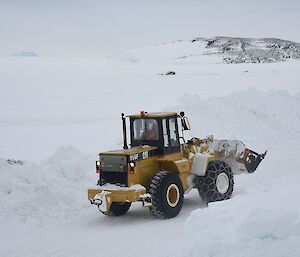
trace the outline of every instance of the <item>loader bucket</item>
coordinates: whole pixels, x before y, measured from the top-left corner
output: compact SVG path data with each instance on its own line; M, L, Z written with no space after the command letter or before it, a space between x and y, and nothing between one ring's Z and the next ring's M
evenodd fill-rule
M264 152L266 153L260 154L259 154L251 150L246 148L244 154L243 158L242 159L248 172L249 173L253 173L257 168L261 161L265 158L267 151Z
M257 168L266 155L267 151L263 154L259 154L256 152L247 148L243 142L239 140L213 140L212 144L212 148L215 153L217 153L220 159L228 163L235 174L244 173L253 173Z

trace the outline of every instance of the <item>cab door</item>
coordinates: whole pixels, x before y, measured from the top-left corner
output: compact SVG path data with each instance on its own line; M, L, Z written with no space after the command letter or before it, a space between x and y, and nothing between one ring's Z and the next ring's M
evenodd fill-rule
M163 118L162 121L163 136L164 146L164 153L170 153L179 152L180 150L179 136L178 129L177 117L170 117L166 118Z

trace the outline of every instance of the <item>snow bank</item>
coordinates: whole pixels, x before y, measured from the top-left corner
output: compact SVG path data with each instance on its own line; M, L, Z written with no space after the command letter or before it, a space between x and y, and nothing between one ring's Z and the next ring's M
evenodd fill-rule
M0 160L0 204L2 209L0 218L2 224L13 222L22 223L31 223L38 224L44 221L50 221L57 218L67 216L69 212L75 213L88 204L87 199L86 189L96 178L93 172L94 168L94 159L81 153L72 146L59 148L48 160L37 164L26 162L22 165L9 165L5 160Z
M296 257L300 256L299 244L300 240L300 207L297 203L299 199L299 163L298 159L300 138L300 95L291 95L285 91L270 91L264 92L250 88L248 90L236 92L223 97L213 97L204 99L197 95L186 95L178 99L179 105L176 110L183 110L190 119L192 128L191 136L204 136L211 133L218 138L239 139L243 140L247 146L259 151L270 149L265 159L261 164L256 172L250 176L235 176L235 187L232 199L227 201L212 203L206 208L193 211L185 223L185 234L184 247L176 249L172 255L177 256L209 256L220 257L224 256L237 257L278 257L287 256Z
M213 134L216 138L225 139L240 139L252 147L267 148L284 144L289 145L299 141L300 129L300 95L291 95L286 91L275 91L273 90L265 92L257 90L252 87L247 90L238 92L222 97L214 97L203 99L198 95L185 95L178 99L179 106L175 108L177 111L184 110L190 121L192 130L192 135L197 136L204 136L208 134Z
M199 256L199 252L203 256L225 256L238 257L245 256L258 257L265 256L280 257L285 256L298 257L300 253L299 245L300 235L300 224L298 214L294 212L275 209L268 210L262 209L258 209L248 214L245 218L240 221L236 221L235 217L238 213L233 213L228 209L219 206L218 209L211 210L210 207L204 210L194 211L186 223L186 228L189 232L188 249L184 249L189 252L185 256Z
M296 257L300 256L299 241L300 243L300 214L299 195L299 162L297 158L300 148L299 146L294 145L287 148L283 147L272 149L257 171L251 175L247 175L235 176L235 186L233 197L229 200L220 202L210 203L207 208L198 209L192 212L185 222L185 236L183 249L177 249L179 253L174 253L175 256L210 256L219 257L223 256L238 257L278 257L287 256Z

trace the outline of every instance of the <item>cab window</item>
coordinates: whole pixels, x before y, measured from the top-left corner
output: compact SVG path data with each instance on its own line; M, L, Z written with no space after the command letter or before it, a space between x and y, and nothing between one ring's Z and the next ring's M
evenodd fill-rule
M167 124L167 120L165 119L162 120L163 130L163 135L164 143L164 147L167 147L168 149L169 145L168 135Z
M154 119L135 119L133 123L133 128L134 134L133 136L134 140L143 140L149 141L154 140L158 140L158 125L156 120Z
M171 147L175 147L179 146L179 143L177 138L176 127L176 119L174 118L170 118L169 121L170 137L170 139Z

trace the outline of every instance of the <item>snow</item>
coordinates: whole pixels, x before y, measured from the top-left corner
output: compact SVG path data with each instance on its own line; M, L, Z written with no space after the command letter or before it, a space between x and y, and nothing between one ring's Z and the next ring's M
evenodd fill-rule
M94 161L93 156L88 156L81 153L73 147L70 146L58 148L53 155L46 160L40 163L25 162L23 165L12 165L3 160L0 160L0 175L1 179L0 184L0 204L3 209L0 218L0 223L4 225L10 226L15 223L18 224L31 224L42 225L65 215L69 212L76 212L85 206L85 202L87 199L86 192L86 188L91 185L91 181L96 181L97 177L92 171L94 171Z
M1 244L1 253L5 256L98 256L100 247L102 255L109 256L116 256L120 254L127 256L138 256L142 250L144 256L200 256L225 256L291 256L299 256L298 244L300 235L299 220L300 209L297 197L299 192L298 185L299 178L297 156L300 149L292 146L287 149L276 148L271 151L256 173L248 176L244 175L235 177L235 188L233 198L223 202L212 203L207 207L202 204L196 191L192 190L185 198L183 209L178 217L170 220L155 220L147 209L138 204L134 204L126 216L111 218L101 215L96 207L90 205L84 193L86 182L92 183L97 180L92 178L91 169L85 171L90 178L84 178L79 181L73 180L74 186L70 195L66 200L68 188L63 188L58 185L72 186L68 182L60 177L54 184L45 177L49 188L53 188L46 197L47 204L41 204L35 200L36 196L35 192L39 187L36 180L43 180L35 174L25 176L32 182L22 193L13 196L12 202L17 201L7 217L3 217L3 210L7 213L7 205L2 208L0 240ZM23 199L24 205L29 203L28 209L22 211L18 207ZM17 216L23 217L29 213L28 219L10 221ZM67 154L70 150L66 148L60 151L61 155ZM9 166L9 172L17 171L16 166ZM284 159L280 158L285 150L289 153ZM53 169L52 173L59 177L61 173ZM133 240L138 243L128 250ZM20 186L24 179L20 180L15 187ZM78 159L80 155L74 155L73 161ZM1 194L1 207L5 203ZM37 216L40 222L34 221ZM1 188L5 184L2 179ZM27 164L31 169L33 164ZM24 166L21 171L26 172ZM57 199L53 200L56 195Z
M107 183L107 184L97 187L98 188L102 190L122 190L126 191L128 190L141 191L145 190L145 187L139 184L136 184L129 187L123 187L116 185Z
M180 106L188 94L187 101L203 99L209 97L222 97L235 92L246 97L248 93L255 97L255 93L251 93L251 88L265 92L275 90L273 101L273 105L280 105L285 111L289 110L287 106L279 102L286 94L286 101L291 98L295 103L299 89L299 62L290 62L267 64L241 64L237 65L221 64L216 65L207 63L199 64L141 64L137 65L120 62L115 60L87 59L29 58L0 58L0 78L1 84L0 105L0 133L1 137L0 156L7 158L15 158L23 160L44 160L61 145L72 145L84 152L90 154L122 147L122 136L120 132L121 112L128 114L135 113L141 110L150 111L174 110L173 106ZM218 125L217 121L209 126L200 125L196 135L203 137L207 134L207 127L212 129ZM159 71L176 70L176 76L158 76ZM227 130L222 135L215 133L216 138L226 138L231 137L232 132ZM198 128L193 121L196 115L186 110L187 114L192 122L193 129ZM246 123L242 132L238 138L244 139L248 135ZM123 105L118 105L125 99L131 99ZM247 106L251 105L252 100L249 96ZM240 113L244 121L248 117ZM213 110L214 115L218 115L217 110ZM233 119L228 112L226 116ZM279 90L284 90L282 96ZM288 111L287 115L294 115ZM29 152L27 146L31 145ZM244 108L241 102L240 108ZM229 111L235 106L231 106Z
M141 49L137 62L124 61L122 56L131 55L131 51L110 59L34 58L0 58L0 79L1 83L0 106L0 227L0 256L43 256L65 257L100 256L131 256L199 256L299 256L300 227L299 222L300 208L298 203L299 187L300 118L299 61L266 64L224 64L220 56L205 56L193 61L172 59L173 53L184 54L189 50L190 42L164 44L165 54L157 61L151 53L158 51L154 46ZM261 152L268 149L268 154L254 174L235 176L235 189L231 200L203 205L195 189L185 196L183 209L178 217L170 220L157 220L139 203L133 204L126 216L111 218L100 214L95 206L90 205L87 196L87 188L96 186L95 162L98 152L122 147L121 112L129 114L141 111L185 111L193 129L185 138L192 136L204 137L209 134L222 139L241 139L251 149ZM176 76L158 76L159 72L175 70ZM6 159L16 159L9 163Z
M208 208L193 211L185 223L185 231L187 236L185 240L186 247L185 254L196 257L200 250L202 256L295 256L299 256L300 252L298 244L300 239L300 208L298 204L299 186L298 161L291 162L291 158L297 158L297 153L299 153L299 145L295 148L291 147L292 152L286 149L288 154L294 157L286 159L284 155L280 158L281 149L273 149L273 150L263 164L258 173L253 176L247 178L243 176L236 177L235 185L239 188L235 192L232 199L222 202L209 204Z
M184 109L188 114L192 124L192 128L195 134L201 135L212 134L217 138L228 139L241 139L248 146L260 148L283 144L294 143L300 132L300 95L291 95L285 90L276 91L272 90L265 92L261 92L254 88L248 88L247 90L233 93L223 97L211 97L204 99L197 95L184 95L179 100L180 104L177 110ZM201 126L203 118L208 126ZM222 127L219 127L220 123Z
M11 56L16 57L38 57L39 55L33 51L23 51L19 52L11 54Z
M178 164L187 162L189 160L186 158L182 158L184 159L181 159L174 162Z

